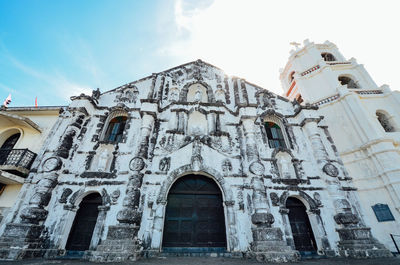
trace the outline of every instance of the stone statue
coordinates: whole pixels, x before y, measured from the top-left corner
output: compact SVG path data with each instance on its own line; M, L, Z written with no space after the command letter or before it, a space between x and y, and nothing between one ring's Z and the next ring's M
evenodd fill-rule
M170 95L169 97L169 101L172 102L177 102L179 98L179 94L177 90L175 89L171 89Z
M196 102L201 102L202 98L202 92L200 88L201 87L197 87L197 89L195 93L194 100Z
M107 164L109 156L107 150L103 150L100 155L98 161L98 165L97 167L98 171L103 172L107 170Z
M101 93L100 92L99 88L95 89L97 90L92 90L92 97L91 95L92 99L97 100L99 99Z
M291 161L287 158L289 157L283 156L279 161L281 170L282 178L289 178L291 177L290 170L290 163Z

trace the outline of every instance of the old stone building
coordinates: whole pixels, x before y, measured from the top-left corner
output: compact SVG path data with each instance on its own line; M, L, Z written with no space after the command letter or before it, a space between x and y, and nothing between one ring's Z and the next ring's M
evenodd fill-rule
M304 104L308 103L319 107L318 112L325 117L324 122L328 127L346 168L352 178L360 198L362 214L367 225L371 227L374 235L388 248L395 252L396 248L390 234L399 234L400 227L400 91L391 91L388 85L377 86L362 64L357 63L356 59L352 58L348 60L343 56L334 44L328 41L322 44L315 44L306 40L303 47L293 50L285 67L282 71L280 77L286 96L292 99L296 98Z
M90 96L84 94L72 98L71 104L61 112L50 137L32 166L32 170L22 189L26 198L12 209L12 219L3 227L0 239L0 258L13 259L45 256L81 255L93 261L111 261L134 260L143 255L157 255L163 252L216 252L224 255L256 257L260 261L293 261L299 259L299 252L330 256L383 257L392 255L372 235L361 216L357 194L322 118L313 106L303 106L239 78L226 76L220 69L199 60L133 82L104 93L97 90Z

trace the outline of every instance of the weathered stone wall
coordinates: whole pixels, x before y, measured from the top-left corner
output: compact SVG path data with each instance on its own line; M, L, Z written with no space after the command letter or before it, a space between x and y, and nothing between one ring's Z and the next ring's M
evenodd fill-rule
M143 252L156 253L161 252L165 213L169 189L176 180L188 174L197 174L212 178L221 189L224 207L227 244L227 251L256 257L259 261L293 261L298 259L289 222L286 201L287 197L296 197L306 205L319 253L328 255L383 256L389 254L370 236L369 231L360 220L351 180L328 137L315 108L301 106L236 77L228 77L220 70L201 61L196 61L145 78L101 94L95 90L92 96L81 95L73 98L70 107L60 115L55 134L40 156L35 171L31 173L24 189L26 200L13 209L13 216L0 240L8 243L12 250L0 249L0 257L13 259L44 255L48 257L63 255L70 230L81 200L90 193L98 192L103 199L87 258L96 261L136 260ZM126 125L119 143L106 142L106 130L111 119L117 116L126 116ZM286 147L270 148L264 125L266 121L274 122L281 127ZM18 234L19 240L9 240Z

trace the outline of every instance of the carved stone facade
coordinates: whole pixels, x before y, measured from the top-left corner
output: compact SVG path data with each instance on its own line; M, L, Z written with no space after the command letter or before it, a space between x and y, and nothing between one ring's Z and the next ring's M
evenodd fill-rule
M72 103L60 116L53 135L34 164L35 171L31 172L23 188L26 197L11 210L13 218L0 230L0 257L4 259L17 259L43 256L50 258L66 255L71 247L71 235L76 225L80 207L88 207L85 198L94 193L101 196L97 217L83 257L93 261L114 261L135 260L144 255L157 255L164 250L167 208L173 203L169 201L169 192L173 184L189 175L211 179L219 188L222 200L215 203L223 206L222 224L225 229L226 244L223 249L232 255L251 257L264 262L285 262L299 260L301 247L292 228L288 199L295 200L304 207L305 223L310 223L310 241L316 253L327 256L382 257L391 255L373 237L360 216L357 198L352 184L321 123L321 118L313 107L299 105L236 77L228 77L220 69L199 60L142 79L101 94L96 89L92 96L82 95L72 98Z

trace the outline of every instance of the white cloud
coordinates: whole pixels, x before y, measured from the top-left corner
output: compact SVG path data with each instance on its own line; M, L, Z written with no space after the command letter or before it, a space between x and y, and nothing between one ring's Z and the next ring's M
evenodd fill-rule
M360 63L364 63L367 69L377 84L388 83L394 89L400 89L400 81L396 78L397 74L396 64L400 59L400 55L396 52L400 37L396 32L400 21L396 13L397 7L396 1L373 2L369 1L325 1L317 0L307 1L221 0L202 2L198 5L190 0L175 0L175 32L160 50L160 54L171 57L182 63L199 58L203 59L223 69L229 74L237 75L277 93L282 94L279 79L279 68L283 67L289 55L290 42L295 41L300 42L306 38L319 43L329 40L335 43L347 58L356 57Z

